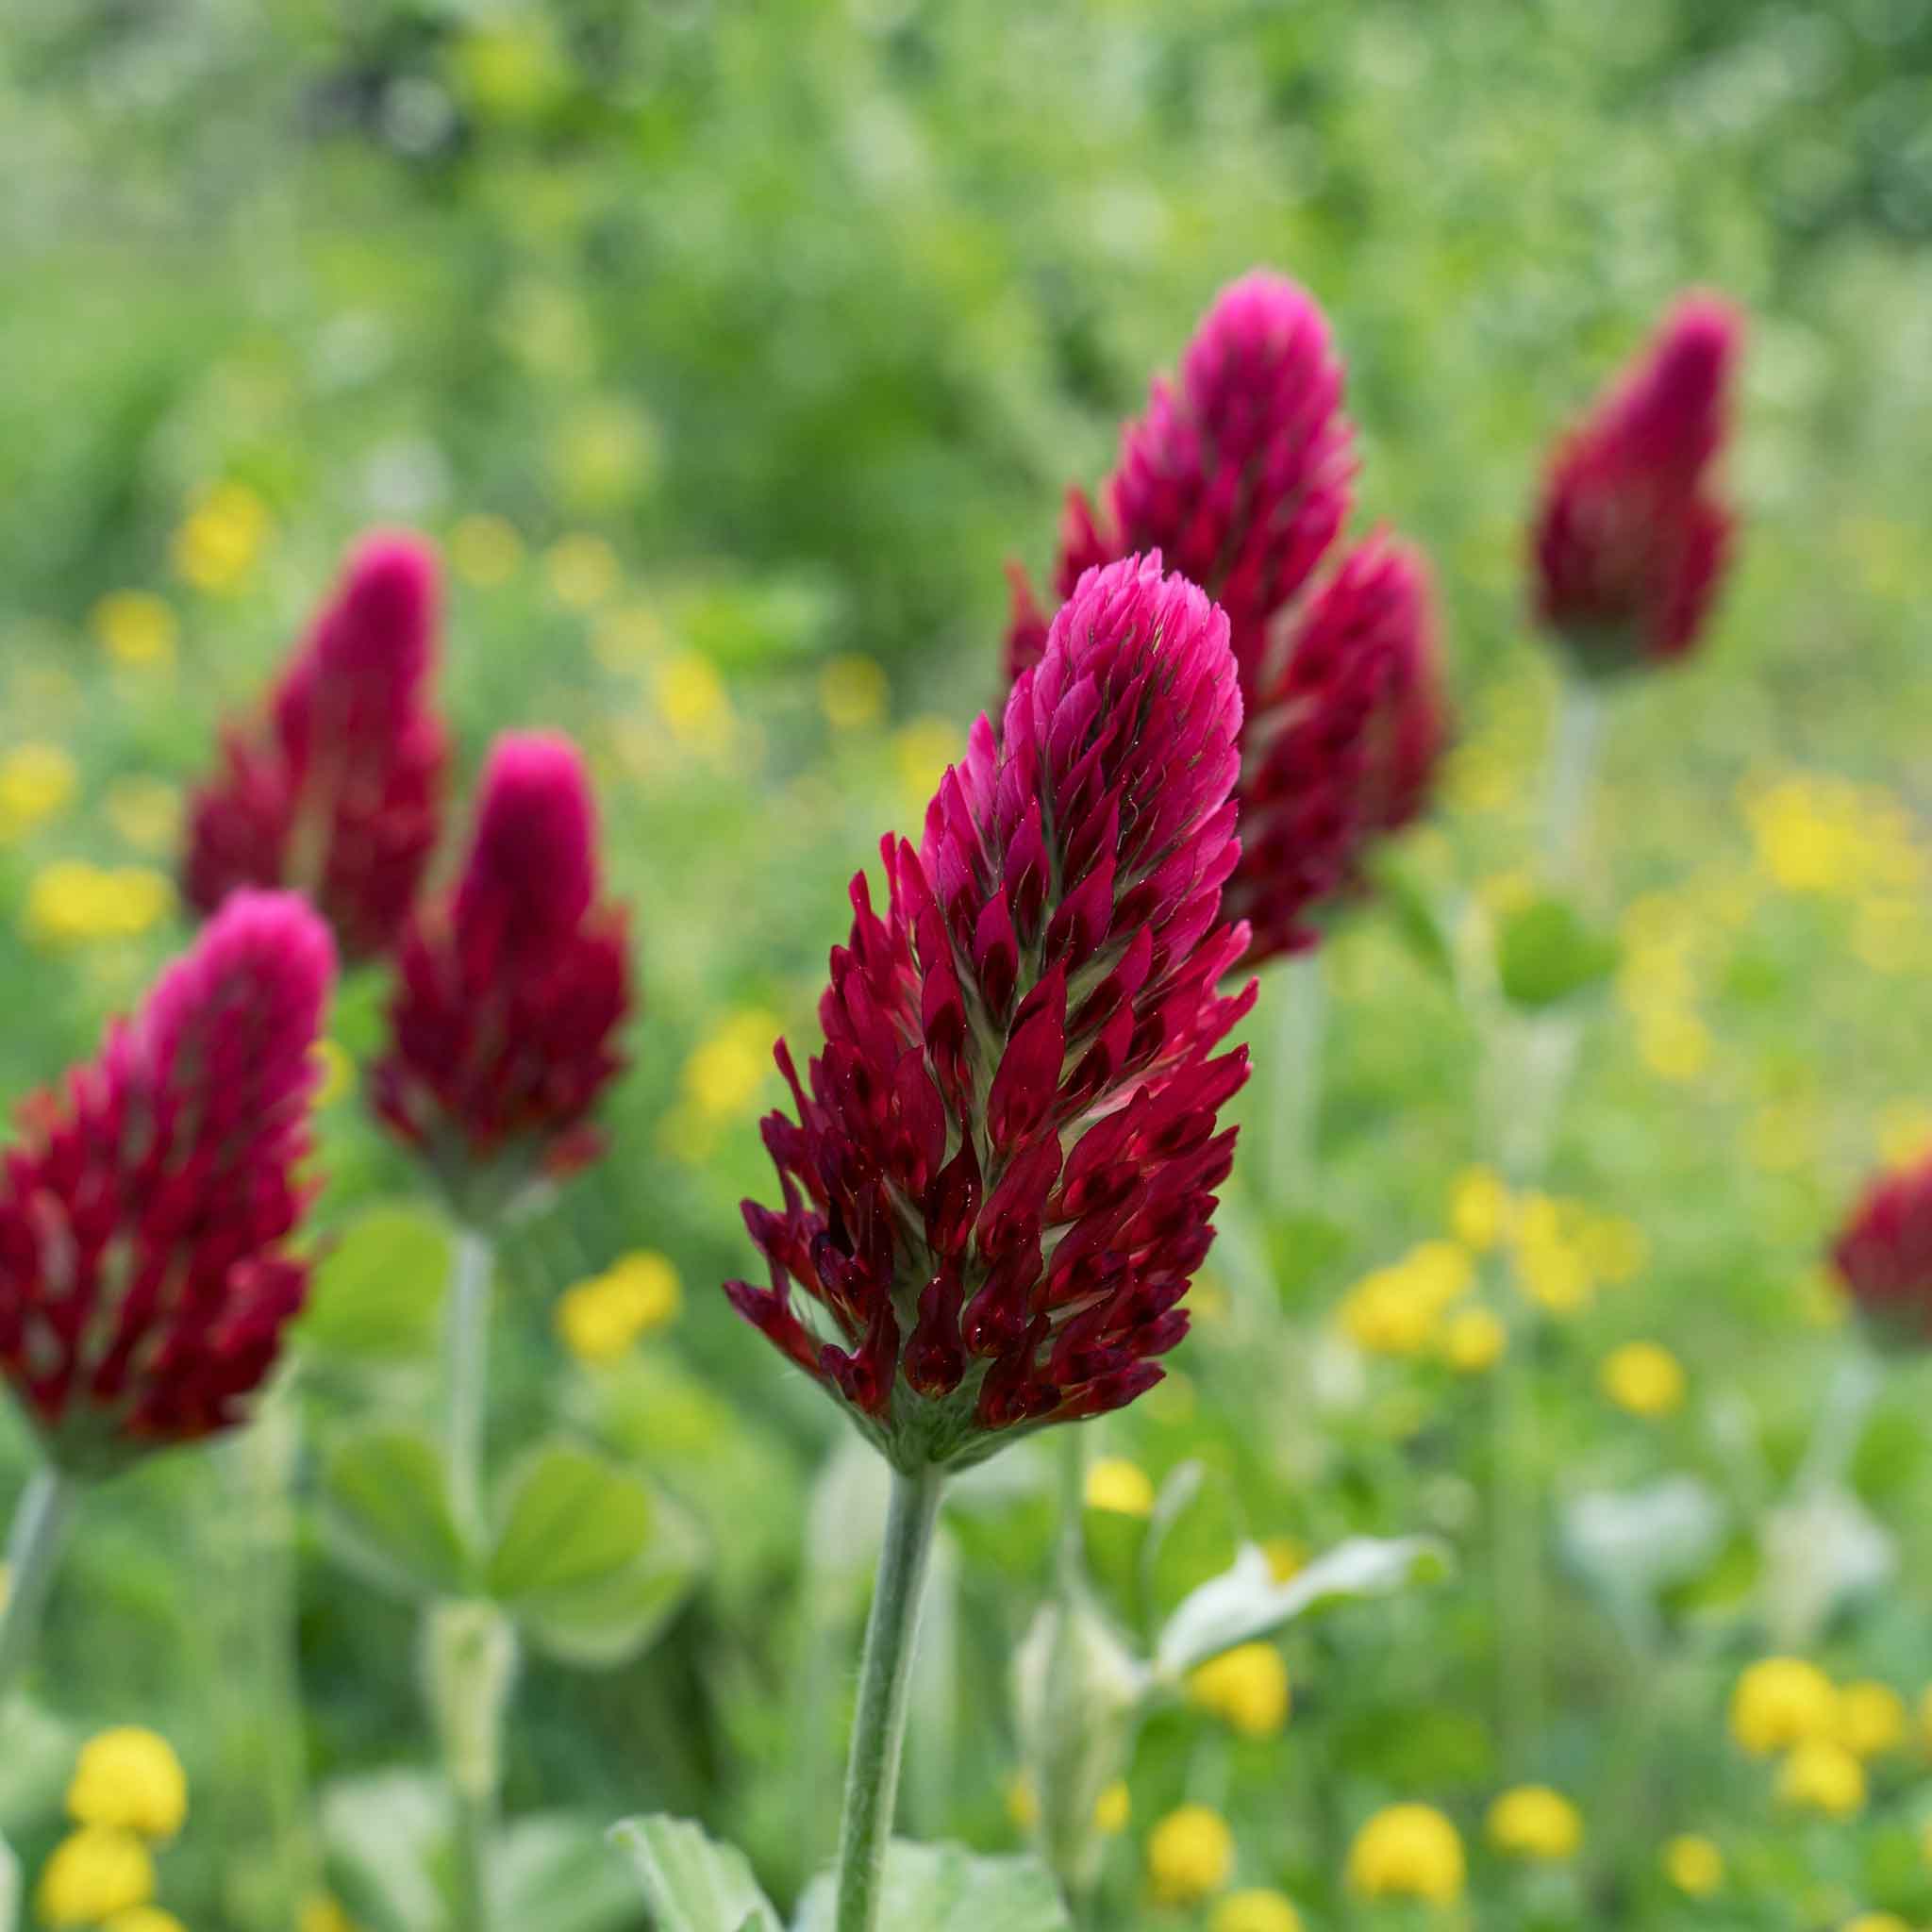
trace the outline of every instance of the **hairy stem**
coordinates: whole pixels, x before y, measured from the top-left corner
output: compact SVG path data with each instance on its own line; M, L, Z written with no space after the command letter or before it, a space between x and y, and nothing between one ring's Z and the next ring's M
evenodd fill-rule
M7 1545L7 1585L4 1607L0 1607L0 1705L30 1659L78 1485L52 1462L42 1462L34 1473L19 1501Z

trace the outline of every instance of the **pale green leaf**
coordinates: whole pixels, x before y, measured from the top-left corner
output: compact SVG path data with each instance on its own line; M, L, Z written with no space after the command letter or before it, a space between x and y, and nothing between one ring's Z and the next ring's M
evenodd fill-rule
M449 1497L445 1467L440 1445L424 1432L404 1425L381 1424L356 1432L337 1441L325 1461L321 1488L324 1525L332 1544L346 1560L383 1586L413 1597L459 1594L468 1586L469 1557Z
M614 1828L611 1840L627 1858L642 1889L657 1932L782 1932L780 1918L761 1890L742 1852L713 1840L692 1823L658 1815L629 1820Z
M879 1917L879 1932L1070 1932L1070 1924L1052 1877L1037 1860L1024 1857L980 1857L954 1844L924 1845L895 1840L888 1855ZM832 1878L827 1874L813 1882L803 1902L794 1932L833 1932L835 1898Z

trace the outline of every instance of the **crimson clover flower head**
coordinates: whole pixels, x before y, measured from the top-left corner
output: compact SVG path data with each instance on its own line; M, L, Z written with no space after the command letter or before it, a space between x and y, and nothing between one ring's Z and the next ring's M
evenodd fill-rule
M591 1118L597 1099L624 1063L615 1036L631 1005L629 940L623 913L599 902L595 809L580 755L568 738L525 732L499 737L487 759L467 860L452 893L417 910L399 948L388 1046L372 1075L374 1103L385 1124L421 1156L462 1211L490 1218L539 1183L565 1176L596 1157L603 1141Z
M1317 944L1321 932L1315 914L1362 887L1361 858L1369 842L1408 825L1423 810L1449 731L1426 568L1417 551L1377 534L1352 549L1302 604L1246 714L1241 793L1242 856L1227 890L1227 910L1254 926L1249 962Z
M1248 943L1245 928L1221 921L1222 888L1238 861L1234 799L1241 706L1226 616L1153 554L1086 572L1050 626L1042 656L1012 687L999 733L983 715L929 807L920 847L889 836L882 844L888 904L876 913L864 874L853 880L851 940L835 950L820 1013L825 1043L802 1078L784 1041L776 1049L796 1114L772 1113L762 1129L782 1187L781 1208L744 1203L745 1223L769 1269L768 1285L726 1284L737 1308L839 1401L896 1467L970 1463L1028 1429L1119 1408L1160 1378L1159 1359L1186 1332L1184 1295L1211 1241L1215 1191L1230 1171L1235 1133L1217 1130L1217 1110L1246 1079L1246 1050L1214 1051L1255 996L1215 991Z
M1742 343L1742 317L1717 297L1692 294L1678 303L1645 351L1560 445L1546 475L1531 539L1536 618L1591 675L1602 675L1678 659L1694 648L1733 548L1734 516L1711 475L1728 436L1730 393Z
M308 1199L295 1170L309 1150L308 1108L319 1070L313 1051L335 970L329 932L300 896L243 890L231 895L188 952L166 969L133 1019L110 1024L98 1056L23 1108L22 1130L0 1173L0 1367L58 1462L79 1474L103 1474L143 1451L199 1438L235 1424L275 1362L284 1331L305 1299L308 1265L287 1249Z
M306 891L330 923L346 958L377 956L393 942L407 918L436 844L447 756L446 734L430 703L440 605L437 561L425 543L406 535L375 534L363 541L272 693L264 720L226 730L219 773L190 800L184 894L202 912L212 912L238 885L289 885Z
M1227 908L1253 924L1247 966L1317 941L1312 914L1324 901L1361 886L1365 846L1414 819L1425 802L1448 731L1424 574L1415 554L1380 538L1338 559L1335 547L1352 504L1353 430L1341 407L1343 369L1319 305L1289 278L1257 270L1219 295L1186 350L1176 384L1156 380L1144 415L1127 424L1099 513L1075 488L1063 513L1054 581L1063 597L1085 570L1139 550L1157 549L1226 610L1244 705L1241 801L1243 854ZM1015 566L1006 660L1009 678L1040 659L1048 627L1023 573Z
M1869 1186L1840 1234L1830 1254L1835 1272L1858 1312L1889 1341L1932 1346L1932 1157L1914 1164L1882 1175Z

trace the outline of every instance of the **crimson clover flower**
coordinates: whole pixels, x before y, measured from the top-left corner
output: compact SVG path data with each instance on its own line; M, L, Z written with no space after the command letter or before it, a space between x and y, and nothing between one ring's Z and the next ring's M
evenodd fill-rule
M1153 554L1086 572L1008 697L1000 732L982 715L927 810L923 843L885 839L886 912L875 913L864 874L852 882L853 924L819 1008L826 1044L801 1079L785 1042L775 1049L797 1115L771 1114L762 1130L782 1187L782 1208L744 1203L746 1226L769 1266L769 1285L726 1284L736 1308L838 1399L898 1469L972 1462L1026 1429L1118 1408L1152 1386L1188 1324L1182 1299L1211 1241L1215 1190L1230 1172L1235 1132L1217 1131L1216 1111L1246 1079L1247 1050L1213 1051L1255 997L1215 991L1248 942L1245 927L1220 920L1222 891L1239 858L1233 800L1241 705L1226 615Z
M438 573L433 552L410 536L376 535L364 540L275 688L262 720L225 731L219 773L191 798L182 886L189 903L211 913L237 886L291 886L305 891L328 920L346 958L379 955L394 941L408 915L437 841L447 756L446 734L430 703L439 615Z
M1448 729L1426 575L1415 553L1380 536L1337 555L1352 499L1353 431L1341 408L1343 371L1322 310L1303 289L1279 275L1255 271L1222 292L1185 350L1177 386L1157 378L1144 415L1124 425L1119 459L1097 509L1077 487L1068 494L1054 579L1064 597L1086 568L1152 548L1215 597L1227 614L1244 704L1240 792L1242 852L1227 909L1252 922L1248 965L1318 942L1312 913L1359 886L1367 846L1421 813ZM1047 625L1017 566L1006 655L1009 678L1039 659Z
M0 1366L57 1461L75 1474L100 1474L146 1450L202 1437L235 1424L275 1362L285 1328L304 1302L308 1268L287 1248L308 1197L295 1172L309 1150L308 1107L319 1072L313 1050L335 969L328 930L298 895L244 890L230 896L187 953L166 969L134 1017L109 1025L98 1056L23 1108L22 1134L0 1172Z
M1833 1267L1855 1306L1879 1334L1891 1341L1932 1346L1932 1158L1880 1176L1864 1191L1830 1252Z
M623 913L599 902L595 809L578 750L559 734L525 733L499 737L486 763L470 850L453 892L417 910L400 945L387 1050L371 1074L375 1106L384 1124L421 1156L465 1213L488 1219L540 1179L562 1177L595 1157L602 1141L590 1117L600 1094L624 1063L615 1036L631 1004L629 943Z
M1693 648L1733 548L1734 513L1716 489L1711 473L1728 437L1730 391L1742 341L1742 320L1729 306L1710 296L1693 295L1677 304L1647 348L1559 446L1546 475L1532 539L1535 616L1589 674L1599 675L1678 659Z

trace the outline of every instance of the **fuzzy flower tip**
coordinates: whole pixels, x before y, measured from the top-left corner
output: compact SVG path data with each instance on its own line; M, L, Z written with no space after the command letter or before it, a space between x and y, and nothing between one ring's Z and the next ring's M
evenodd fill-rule
M1920 1346L1932 1345L1932 1160L1879 1177L1865 1192L1832 1248L1832 1261L1838 1276L1859 1312L1886 1338Z
M602 1143L590 1116L602 1091L623 1064L615 1035L631 1004L629 942L623 914L598 901L595 809L579 753L560 735L507 733L493 746L484 774L471 847L456 889L446 899L418 910L399 949L388 1049L371 1076L376 1112L397 1136L423 1156L453 1199L472 1211L488 1212L540 1180L565 1175L592 1158Z
M1694 647L1733 546L1734 518L1711 474L1728 435L1730 391L1742 342L1742 318L1720 299L1695 294L1677 304L1646 351L1559 447L1548 472L1533 532L1535 606L1539 623L1568 648L1584 670L1596 675L1680 658Z
M346 958L375 956L392 944L409 911L437 840L447 752L445 730L430 706L440 597L434 554L418 540L396 534L365 539L272 693L264 720L225 734L220 772L191 798L183 877L185 897L202 912L212 912L238 885L288 885L306 891L329 921Z
M1316 942L1315 909L1359 886L1368 844L1413 819L1424 808L1448 731L1425 573L1414 553L1379 536L1339 557L1336 543L1351 506L1354 433L1340 406L1343 370L1319 306L1291 280L1257 271L1224 291L1186 349L1177 386L1157 380L1145 415L1124 426L1119 460L1097 512L1081 491L1071 491L1062 522L1055 582L1064 597L1086 568L1154 547L1216 598L1227 614L1245 708L1240 797L1244 852L1228 908L1253 924L1248 964ZM1009 678L1039 660L1048 629L1023 572L1015 566L1007 657Z
M304 1300L308 1268L286 1248L307 1200L294 1170L309 1149L308 1107L319 1065L312 1052L334 972L333 947L322 923L295 894L243 891L234 893L187 954L167 969L134 1019L110 1025L99 1056L23 1108L23 1132L0 1175L0 1364L58 1461L83 1474L109 1469L142 1450L199 1438L232 1424L274 1363L284 1329Z
M762 1129L783 1189L782 1210L744 1204L748 1231L769 1265L769 1286L726 1285L737 1308L839 1400L897 1467L973 1462L1026 1429L1118 1408L1153 1385L1188 1323L1180 1302L1211 1241L1214 1191L1230 1171L1235 1133L1216 1131L1216 1111L1246 1078L1246 1050L1213 1051L1255 996L1215 993L1249 936L1220 919L1222 889L1240 855L1234 833L1241 697L1225 616L1153 555L1086 573L1051 625L1042 658L1013 686L1000 733L982 716L927 810L923 844L885 840L886 916L875 914L863 874L852 885L855 923L819 1007L826 1042L802 1082L784 1042L776 1050L798 1116L769 1115Z

